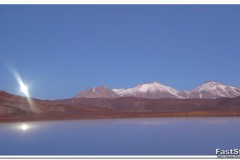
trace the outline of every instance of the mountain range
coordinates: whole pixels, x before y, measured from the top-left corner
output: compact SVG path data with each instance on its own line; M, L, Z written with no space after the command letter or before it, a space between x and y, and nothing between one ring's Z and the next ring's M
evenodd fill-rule
M162 83L155 82L143 84L138 85L132 88L122 89L113 89L103 86L91 88L83 91L78 94L75 98L108 98L129 97L136 97L153 99L168 98L189 99L193 98L197 98L214 99L224 97L232 98L235 97L240 96L240 89L239 87L235 87L228 85L215 81L209 81L189 91L182 91L178 90L166 85L160 84Z
M4 91L0 91L0 122L19 121L49 120L80 119L107 118L121 118L144 117L168 117L191 116L240 116L240 92L239 88L213 81L209 81L198 87L190 91L180 91L159 83L155 82L147 84L142 84L133 88L123 89L112 89L102 86L88 89L82 92L73 98L53 100L43 100L20 96L8 93Z
M81 119L122 118L133 118L156 117L176 117L187 116L195 117L199 116L203 117L208 116L235 116L240 117L240 96L233 98L227 98L207 99L201 98L185 99L171 98L151 99L135 97L104 98L74 98L54 100L53 101L47 100L31 99L31 105L26 97L19 96L2 91L0 91L0 122L24 121L47 120Z

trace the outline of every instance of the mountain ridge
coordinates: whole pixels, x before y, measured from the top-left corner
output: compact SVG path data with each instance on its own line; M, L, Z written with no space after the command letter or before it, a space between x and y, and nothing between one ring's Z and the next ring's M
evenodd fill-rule
M226 116L231 117L233 116L240 117L240 96L233 98L202 99L198 98L186 99L169 98L153 99L134 97L105 98L75 98L54 100L52 101L46 100L32 99L32 104L34 105L29 104L27 98L7 93L0 94L0 122L47 120L83 119L95 119L118 118L132 118L167 117L199 117Z
M117 94L111 89L105 86L97 86L99 87L90 88L85 90L81 92L76 96L74 97L77 98L117 98L120 96Z
M240 96L240 89L239 87L235 87L228 85L215 81L208 81L197 87L191 90L183 90L183 91L175 89L171 87L155 81L153 82L140 84L134 87L130 88L115 89L107 88L108 95L110 95L111 96L102 95L100 94L96 97L89 95L84 91L80 92L78 98L92 98L108 98L129 97L133 97L148 98L152 99L167 98L179 98L177 99L199 98L214 99L224 97L233 98L239 96ZM117 95L112 96L114 91ZM93 90L93 88L91 88L87 90ZM88 96L80 96L84 94ZM97 88L99 87L94 87Z

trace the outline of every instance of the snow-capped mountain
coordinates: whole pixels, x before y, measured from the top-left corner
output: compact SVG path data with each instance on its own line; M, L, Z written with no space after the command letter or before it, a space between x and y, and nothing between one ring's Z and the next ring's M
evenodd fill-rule
M151 82L153 83L143 84L139 85L133 88L123 89L112 89L121 97L138 97L155 99L162 98L179 98L181 99L186 97L180 96L181 92L175 89L165 85L161 84L157 82Z
M204 98L211 99L223 97L227 97L231 98L235 97L240 96L240 88L235 87L228 85L223 84L219 82L213 81L209 81L196 88L191 91L190 92L190 97L188 98Z
M74 97L77 98L117 98L119 97L118 94L117 94L111 89L103 86L99 86L99 87L92 88L85 90L81 92L76 96Z
M176 98L181 99L198 98L213 99L223 97L227 97L231 98L235 97L240 96L240 88L231 86L230 85L226 85L222 83L214 81L209 81L190 91L180 91L168 86L162 84L157 82L148 83L137 85L136 87L124 89L112 89L105 87L97 87L88 89L79 93L75 98L108 98L129 97L137 97L154 99L165 98Z

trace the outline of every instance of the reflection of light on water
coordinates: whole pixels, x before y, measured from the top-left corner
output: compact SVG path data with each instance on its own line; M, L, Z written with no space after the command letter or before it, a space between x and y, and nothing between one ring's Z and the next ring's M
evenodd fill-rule
M25 131L29 129L29 125L25 124L21 124L23 125L20 125L20 129L24 131Z
M30 122L17 122L8 127L18 132L30 132L30 131L32 132L41 126L42 125L35 122L34 123Z

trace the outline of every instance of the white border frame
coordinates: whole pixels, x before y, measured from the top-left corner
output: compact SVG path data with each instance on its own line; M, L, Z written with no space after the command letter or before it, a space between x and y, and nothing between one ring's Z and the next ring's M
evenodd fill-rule
M31 4L37 5L40 4L47 4L45 5L52 4L60 5L69 4L83 4L96 5L101 4L116 5L120 4L127 5L135 4L138 5L146 5L163 4L176 5L183 4L187 5L196 4L196 5L200 4L214 4L218 5L225 4L225 5L229 4L233 4L237 5L240 4L240 0L183 0L185 1L179 0L126 0L121 0L123 1L115 0L109 0L105 1L99 0L49 0L23 0L25 1L19 0L0 0L0 5L5 5ZM205 155L207 156L150 156L99 156L66 156L22 156L18 155L20 156L0 156L0 159L217 159L217 156Z

